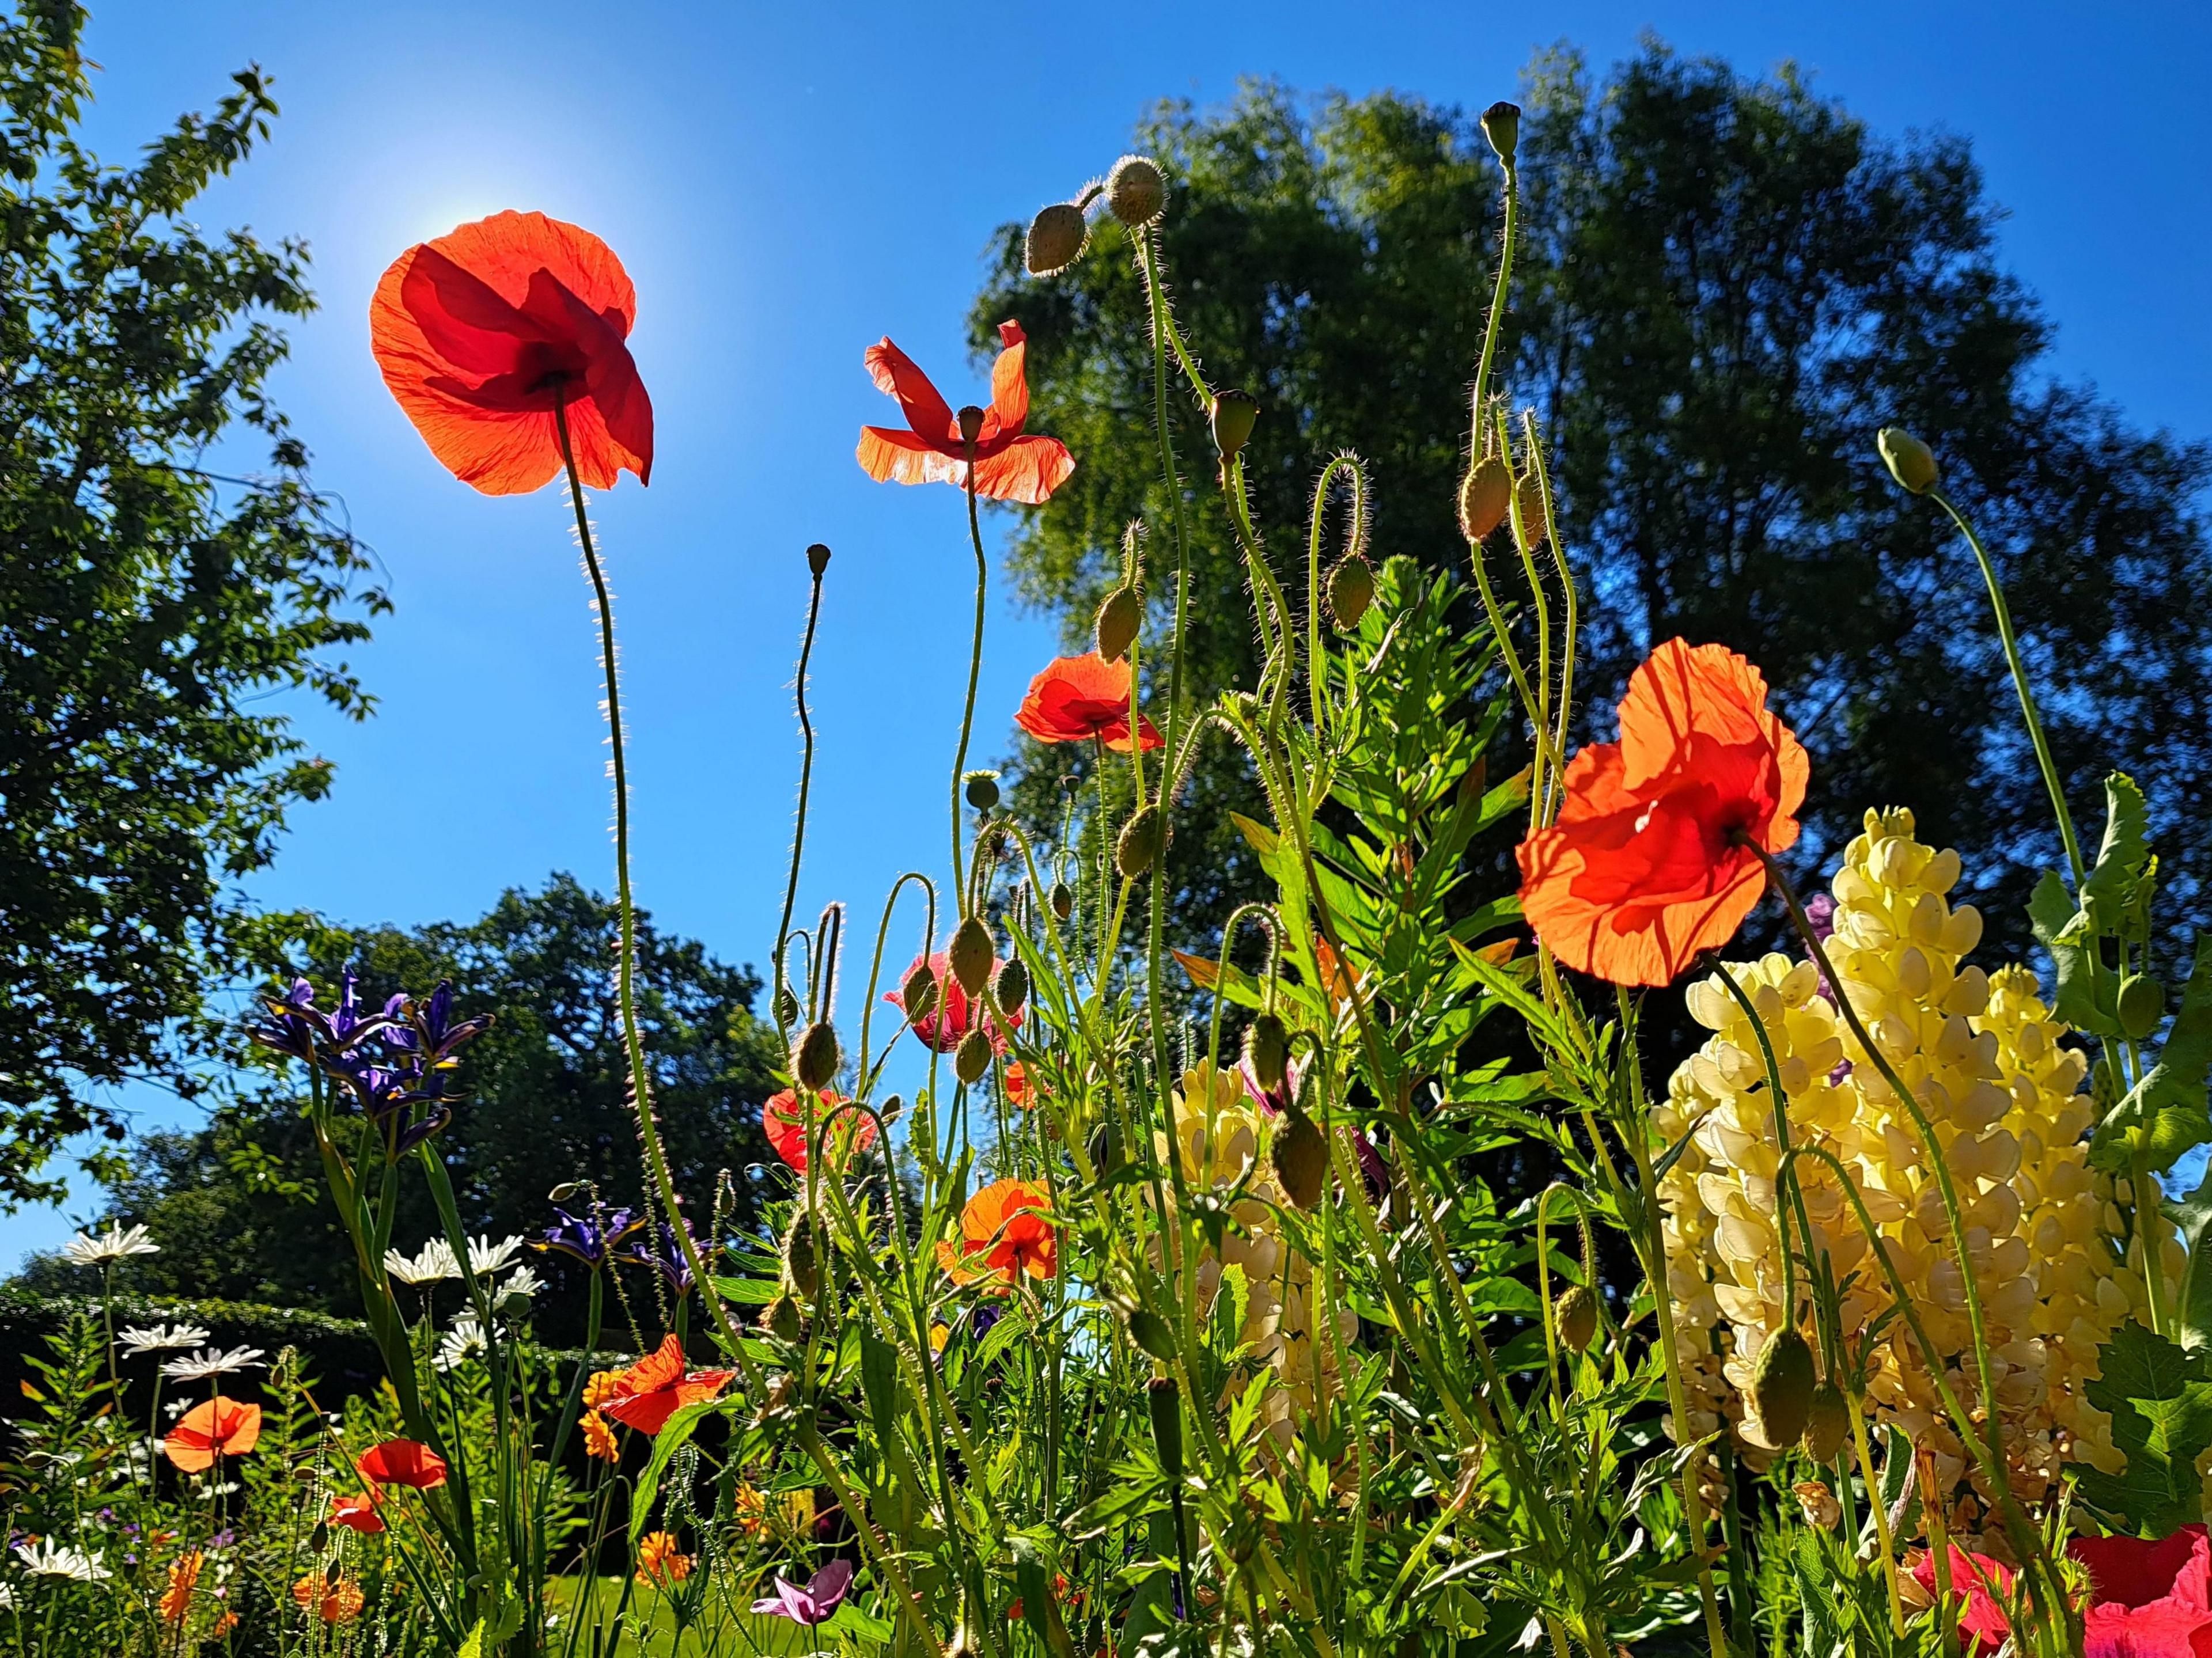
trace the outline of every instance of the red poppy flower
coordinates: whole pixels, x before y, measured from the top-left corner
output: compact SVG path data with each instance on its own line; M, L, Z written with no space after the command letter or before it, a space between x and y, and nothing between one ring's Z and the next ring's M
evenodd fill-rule
M380 1533L386 1529L386 1523L377 1511L380 1498L373 1486L369 1491L358 1493L336 1495L332 1497L327 1518L330 1524L345 1527L363 1534Z
M1042 1185L1020 1181L999 1181L982 1188L970 1198L961 1213L961 1240L941 1239L936 1247L939 1264L957 1285L983 1279L997 1291L1010 1288L1021 1274L1048 1279L1056 1272L1057 1232L1047 1218L1050 1198Z
M1000 1016L985 1008L980 999L972 1002L950 970L949 952L939 951L927 957L927 963L937 987L937 1006L929 1013L912 1023L916 1035L927 1045L940 1054L953 1054L969 1032L974 1017L981 1016L995 1052L1003 1053L1007 1046L1006 1029L1001 1029ZM904 1010L905 1003L902 989L888 992L884 999ZM1006 1020L1006 1028L1019 1029L1024 1015L1018 1010ZM919 956L908 968L905 977L909 978L924 963ZM990 975L994 977L1001 963L994 958Z
M1949 1565L1953 1595L1962 1601L1958 1621L1960 1631L1968 1640L1966 1658L1991 1658L2009 1636L2009 1622L2000 1600L2011 1594L2012 1569L1988 1556L1970 1552L1951 1544ZM1907 1573L1932 1602L1937 1584L1933 1555L1923 1550L1908 1562Z
M2212 1653L2212 1546L2204 1524L2191 1524L2156 1542L2128 1537L2077 1537L2068 1544L2068 1553L2088 1570L2092 1582L2091 1602L2084 1619L2086 1658L2201 1658Z
M807 1127L794 1090L787 1088L772 1096L763 1105L763 1129L773 1150L795 1173L805 1174L808 1165ZM878 1133L875 1119L856 1109L841 1112L832 1119L829 1113L843 1102L831 1088L822 1089L815 1125L831 1152L831 1162L841 1164L855 1151L864 1151L874 1143Z
M164 1454L174 1467L185 1473L203 1472L211 1467L220 1457L245 1455L255 1449L262 1427L263 1412L261 1406L219 1398L206 1401L187 1412L163 1441Z
M1036 1091L1022 1063L1018 1061L1011 1061L1004 1067L1002 1083L1006 1099L1014 1105L1025 1110L1034 1106Z
M397 1485L424 1491L446 1484L448 1467L443 1459L422 1442L397 1438L375 1446L357 1459L356 1467L373 1489L385 1485Z
M1103 738L1108 748L1120 753L1129 751L1132 669L1127 658L1109 661L1096 653L1057 659L1034 677L1016 715L1017 723L1039 741L1054 743ZM1150 750L1162 746L1165 739L1148 719L1138 716L1143 749Z
M956 415L925 374L887 337L865 353L866 367L880 391L898 398L910 429L864 427L856 453L862 469L874 480L914 483L944 482L966 488L966 448ZM976 495L985 498L1035 504L1044 502L1075 468L1068 450L1058 439L1024 434L1029 404L1024 370L1025 335L1018 323L1009 320L999 325L1003 349L993 367L993 404L985 410L974 446Z
M544 485L563 470L555 410L564 410L578 475L592 489L611 488L624 468L649 483L654 437L651 403L625 342L636 312L634 286L613 252L589 232L538 213L506 211L407 250L384 274L370 305L371 343L387 386L438 459L463 481L489 495L524 493Z
M604 1414L648 1435L657 1435L678 1408L719 1395L735 1373L730 1370L715 1370L686 1373L681 1346L675 1334L666 1335L660 1348L617 1376L598 1405Z
M1773 853L1795 843L1809 769L1805 749L1765 707L1767 687L1757 668L1721 646L1691 647L1677 638L1661 646L1635 673L1620 708L1620 741L1583 748L1566 768L1565 800L1557 824L1534 833L1518 847L1523 914L1541 940L1569 966L1621 984L1663 985L1680 976L1699 951L1727 942L1759 898L1765 877L1745 839Z

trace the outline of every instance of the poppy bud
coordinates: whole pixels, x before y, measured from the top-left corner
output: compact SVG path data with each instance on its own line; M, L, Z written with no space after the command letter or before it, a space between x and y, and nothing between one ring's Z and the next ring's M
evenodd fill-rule
M1276 1094L1282 1091L1285 1079L1288 1054L1288 1036L1281 1018L1271 1012L1263 1011L1255 1017L1245 1032L1244 1059L1263 1093Z
M1161 1467L1171 1485L1180 1485L1182 1475L1182 1452L1181 1410L1176 1384L1171 1377L1154 1377L1146 1385L1148 1412Z
M1127 1312L1126 1321L1132 1342L1147 1355L1164 1363L1172 1362L1175 1353L1173 1331L1166 1320L1157 1314L1137 1307Z
M1459 495L1458 515L1462 535L1470 544L1482 542L1503 523L1509 513L1512 483L1510 470L1502 456L1492 455L1476 463L1463 478Z
M986 413L981 407L971 404L963 406L958 410L956 418L960 436L964 443L973 444L979 440Z
M1812 1396L1802 1443L1804 1451L1816 1462L1826 1464L1833 1461L1843 1448L1849 1433L1849 1411L1843 1394L1832 1381L1824 1380L1816 1387Z
M791 1296L781 1293L763 1309L758 1321L761 1328L776 1339L788 1344L796 1344L804 1333L800 1309Z
M961 922L948 946L949 964L956 982L971 997L980 993L989 975L995 958L994 943L989 926L980 915L970 915Z
M1586 1351L1595 1339L1598 1327L1598 1309L1587 1287L1571 1284L1555 1298L1553 1308L1554 1324L1560 1340L1570 1349L1577 1354Z
M1041 209L1032 220L1025 239L1024 264L1030 275L1051 277L1069 267L1081 256L1087 240L1087 223L1082 210L1071 202L1059 202Z
M1808 1343L1795 1327L1778 1331L1761 1348L1754 1363L1750 1388L1751 1401L1768 1442L1778 1449L1796 1444L1806 1431L1815 1382L1814 1357Z
M979 1027L971 1030L962 1039L955 1053L954 1066L956 1075L961 1083L972 1085L980 1080L990 1069L994 1055L991 1042Z
M810 545L805 551L811 574L817 578L821 577L825 572L831 557L831 550L826 544L817 543Z
M1119 1132L1110 1121L1096 1129L1088 1142L1088 1155L1097 1176L1103 1179L1119 1168L1121 1161Z
M993 998L1000 1012L1010 1021L1018 1017L1026 1000L1030 987L1027 969L1018 959L1008 959L999 968L993 980Z
M1310 1211L1320 1202L1327 1174L1328 1151L1326 1139L1311 1117L1294 1106L1277 1125L1269 1148L1277 1181L1291 1202L1301 1211Z
M319 1553L327 1547L329 1538L329 1527L326 1521L319 1521L311 1531L309 1540L312 1551Z
M1935 456L1927 445L1899 427L1885 427L1877 434L1877 448L1896 482L1911 494L1924 494L1936 487L1941 475Z
M997 806L1001 797L996 773L989 770L974 770L965 773L963 780L963 794L969 804L978 811L988 812Z
M1254 428L1260 409L1257 400L1240 389L1224 389L1212 398L1210 413L1211 428L1218 452L1226 460L1237 455L1245 446Z
M1522 112L1519 106L1509 101L1500 100L1487 107L1480 118L1481 130L1501 162L1509 168L1513 167L1516 158L1518 133Z
M1463 809L1473 810L1480 807L1487 792L1486 758L1479 754L1473 765L1461 777L1456 786L1458 803Z
M1065 881L1056 880L1048 892L1048 902L1056 919L1062 922L1067 921L1072 915L1074 901L1074 892Z
M2124 1034L2129 1041L2141 1042L2154 1034L2165 1015L2166 993L2162 984L2153 975L2137 973L2126 975L2118 989L2117 1014Z
M819 1020L808 1027L794 1051L792 1072L800 1086L817 1091L829 1085L836 1078L841 1059L840 1047L833 1026Z
M1132 816L1121 831L1115 847L1116 867L1124 878L1136 880L1152 870L1162 849L1165 825L1157 806L1147 805Z
M580 1188L580 1182L570 1181L560 1183L550 1190L547 1195L547 1201L555 1204L562 1204L570 1200Z
M819 1272L811 1227L808 1217L803 1209L796 1214L786 1238L782 1254L785 1282L796 1295L810 1303L814 1300L819 1292Z
M1164 209L1165 189L1164 178L1158 166L1148 158L1133 155L1122 157L1110 172L1105 186L1109 209L1119 221L1131 228L1140 228L1154 222Z
M1339 562L1328 576L1327 598L1331 613L1340 630L1355 629L1372 602L1375 586L1373 569L1363 556L1352 553Z
M939 987L937 976L927 961L916 963L905 979L901 990L901 1002L909 1023L918 1023L935 1012L939 999Z
M1125 585L1112 591L1100 604L1095 621L1095 641L1099 655L1110 661L1124 657L1137 636L1143 617L1142 601L1134 588Z
M1530 550L1542 546L1547 538L1541 489L1532 472L1520 479L1516 493L1523 536Z
M786 984L779 987L775 1000L776 1016L780 1023L786 1026L795 1023L799 1017L800 1008L797 994Z

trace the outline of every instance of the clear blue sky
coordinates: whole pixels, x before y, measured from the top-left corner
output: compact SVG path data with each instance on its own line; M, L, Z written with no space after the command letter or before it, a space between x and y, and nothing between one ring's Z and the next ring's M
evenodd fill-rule
M476 916L504 889L566 868L605 886L611 866L592 623L560 497L479 498L435 465L383 391L366 347L366 302L380 271L404 246L501 207L538 208L596 230L621 253L641 295L633 346L659 413L655 482L597 501L625 648L641 898L659 920L734 960L766 962L787 845L796 755L788 689L812 540L836 549L814 683L822 753L804 908L843 896L869 920L900 869L938 869L971 598L958 493L871 485L851 459L857 428L887 413L860 368L863 347L887 331L967 401L963 324L988 233L1106 168L1142 110L1162 95L1221 101L1246 75L1358 94L1387 88L1475 107L1508 94L1534 47L1569 40L1601 67L1632 52L1641 32L1759 70L1791 58L1881 131L1939 126L1969 137L2008 219L2002 254L2060 325L2057 362L2151 424L2212 434L2212 325L2206 310L2212 10L2199 5L1589 3L1193 5L628 4L94 0L93 140L119 161L185 110L210 108L249 60L270 73L284 112L268 146L204 201L200 222L309 240L323 311L296 327L277 396L387 571L397 610L355 661L382 707L357 728L302 708L302 733L338 767L334 797L306 810L256 897L362 923ZM981 702L981 757L1002 750L1022 687L1054 645L1051 624L997 603ZM67 1230L52 1212L0 1220L0 1268Z

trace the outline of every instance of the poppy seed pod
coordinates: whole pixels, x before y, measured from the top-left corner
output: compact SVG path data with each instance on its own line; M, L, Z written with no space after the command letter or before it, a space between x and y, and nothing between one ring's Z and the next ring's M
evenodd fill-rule
M961 1041L955 1053L954 1066L956 1076L962 1084L973 1085L989 1071L994 1055L992 1043L980 1028L969 1031Z
M956 416L959 435L963 444L973 445L979 440L986 416L985 412L980 406L970 404L961 407Z
M1941 472L1932 450L1923 442L1899 427L1886 427L1877 434L1877 449L1896 482L1911 494L1924 494L1936 487Z
M1242 390L1233 388L1223 390L1213 398L1210 411L1210 425L1218 452L1225 461L1239 453L1248 442L1255 424L1260 408L1257 399Z
M1293 1205L1302 1211L1312 1211L1321 1200L1328 1167L1328 1148L1325 1136L1310 1115L1294 1107L1278 1122L1269 1148L1277 1181Z
M819 1020L807 1028L793 1054L793 1075L801 1087L817 1091L829 1085L836 1078L842 1057L838 1040L832 1025Z
M782 1260L786 1284L799 1297L811 1303L819 1293L819 1272L811 1226L803 1208L795 1217L783 1244Z
M1554 1325L1559 1339L1570 1350L1579 1354L1587 1351L1595 1338L1598 1327L1598 1310L1595 1299L1585 1286L1572 1284L1555 1298L1553 1308Z
M787 1344L797 1344L803 1333L803 1324L799 1308L791 1296L784 1294L778 1296L763 1308L758 1321L759 1327L776 1339Z
M1068 921L1073 913L1075 896L1072 889L1065 881L1056 880L1048 892L1048 902L1056 919L1062 922Z
M901 1004L910 1023L920 1023L935 1012L939 998L939 982L927 961L917 961L907 976L901 988Z
M816 577L820 577L824 574L832 556L831 550L826 544L817 543L810 545L805 551L811 572Z
M2166 992L2161 983L2153 975L2137 973L2126 975L2118 987L2116 1011L2124 1034L2129 1041L2141 1042L2154 1034L2166 1012Z
M988 924L979 915L970 915L961 922L948 946L948 963L957 984L970 997L979 993L988 979L995 957L995 945Z
M778 987L774 1003L776 1017L780 1024L788 1027L798 1021L801 1011L799 999L788 985Z
M969 805L978 811L989 812L1000 804L1000 792L996 773L989 770L975 770L965 773L963 780L963 794Z
M1147 805L1132 816L1121 832L1115 846L1115 865L1122 878L1134 881L1152 871L1164 846L1165 824L1157 806Z
M1287 1033L1281 1019L1272 1012L1262 1011L1246 1029L1243 1054L1261 1090L1269 1094L1281 1093L1285 1080L1289 1048Z
M1330 611L1339 629L1348 631L1357 627L1372 602L1375 588L1373 568L1363 556L1352 553L1339 562L1327 579L1327 598Z
M1815 1387L1814 1356L1803 1335L1794 1327L1785 1327L1771 1336L1759 1350L1752 1375L1749 1397L1768 1442L1779 1450L1796 1444L1805 1433Z
M1133 155L1122 157L1110 172L1105 186L1109 210L1121 222L1132 228L1141 228L1155 221L1164 209L1165 183L1158 167L1149 158Z
M1029 273L1040 277L1055 276L1070 266L1081 256L1087 241L1087 224L1082 210L1071 202L1059 202L1041 209L1032 220L1025 239L1024 262Z
M1815 1388L1811 1399L1802 1442L1804 1451L1816 1462L1826 1464L1832 1462L1844 1447L1850 1431L1849 1410L1843 1394L1832 1381L1824 1380Z
M1000 965L994 977L992 986L993 999L1000 1011L1010 1021L1018 1018L1026 1000L1030 987L1027 969L1018 959L1009 959Z
M1514 166L1517 152L1518 134L1522 112L1518 106L1505 100L1498 100L1485 110L1480 118L1481 130L1502 163L1509 168Z
M1133 586L1123 586L1109 593L1097 610L1094 629L1097 653L1109 662L1126 656L1140 628L1143 614L1142 601Z
M1493 454L1476 463L1463 478L1459 495L1458 513L1462 535L1470 544L1482 542L1504 522L1510 510L1512 486L1511 471L1503 458Z

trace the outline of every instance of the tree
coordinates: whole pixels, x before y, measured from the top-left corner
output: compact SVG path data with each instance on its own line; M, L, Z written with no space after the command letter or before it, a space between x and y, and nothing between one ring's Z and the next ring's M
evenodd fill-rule
M282 709L259 706L272 688L299 688L358 719L371 702L335 650L362 640L383 596L356 584L368 561L308 481L307 455L264 389L286 347L270 319L311 310L301 244L264 245L243 231L207 237L183 218L196 197L264 137L276 108L257 70L243 71L211 118L188 115L127 169L102 167L73 137L88 88L81 5L36 0L0 22L0 1206L59 1193L40 1173L64 1139L95 1126L117 1140L125 1131L98 1091L129 1076L154 1076L190 1091L175 1023L198 1011L200 985L233 954L234 878L269 861L289 805L326 792L330 764L306 755ZM220 445L269 444L270 471L242 479L208 470Z
M1540 56L1524 86L1522 258L1501 378L1516 406L1533 405L1557 464L1590 656L1577 691L1586 734L1610 735L1610 705L1642 653L1672 635L1727 642L1762 665L1814 757L1814 797L1800 863L1824 870L1871 805L1911 805L1929 840L1960 847L1997 950L2026 950L2025 895L2058 851L1972 561L1933 512L1895 490L1873 451L1875 430L1893 422L1922 433L1943 457L1947 487L1983 527L2011 593L2077 811L2094 823L2105 768L2129 768L2152 791L2166 879L2197 889L2212 848L2212 758L2197 738L2212 712L2212 616L2197 598L2212 574L2201 506L2212 449L2137 429L2090 391L2049 380L2050 325L1995 259L1993 206L1963 139L1881 140L1787 69L1763 81L1650 44L1597 85L1571 52ZM1160 234L1179 313L1214 382L1254 392L1264 410L1247 457L1256 516L1278 575L1300 597L1311 484L1331 451L1356 448L1373 468L1375 548L1445 568L1468 556L1452 514L1466 447L1466 397L1495 269L1500 175L1473 121L1456 109L1391 95L1304 106L1280 86L1252 85L1218 113L1165 103L1138 128L1136 144L1166 164L1172 197ZM1117 568L1121 527L1140 515L1152 528L1149 589L1156 616L1171 586L1166 505L1150 444L1151 348L1128 236L1108 219L1076 267L1048 281L1022 274L1020 226L1001 231L974 325L1018 317L1030 335L1031 428L1063 437L1079 458L1073 480L1013 531L1011 559L1024 594L1080 629ZM1180 393L1171 412L1195 530L1190 661L1200 695L1252 679L1254 653L1235 543L1217 500L1201 414ZM1253 798L1233 758L1201 765L1173 865L1204 932L1254 888L1220 811ZM1030 750L1021 798L1043 807L1052 759Z
M493 1013L492 1028L462 1051L460 1076L469 1097L439 1139L463 1218L471 1233L534 1235L550 1222L549 1191L565 1181L592 1181L608 1207L640 1205L644 1191L612 981L615 908L567 875L556 875L541 891L509 890L482 920L415 928L333 929L299 916L264 923L270 959L289 959L321 990L353 969L371 1005L399 989L422 994L448 977L458 988L457 1016ZM237 1046L240 1081L203 1128L144 1136L111 1205L113 1219L148 1225L163 1253L125 1263L130 1287L146 1292L255 1301L349 1314L359 1312L350 1258L302 1112L299 1068L272 1079L266 1054ZM663 936L640 918L639 1000L659 1114L678 1185L702 1226L720 1169L733 1173L732 1200L723 1211L740 1228L756 1217L769 1152L759 1121L780 1054L773 1029L752 1016L759 975L714 960L699 942ZM407 1254L440 1232L435 1213L418 1177L403 1169L404 1212L393 1241ZM580 1333L581 1297L544 1297L540 1328L555 1335ZM23 1275L39 1289L69 1288L69 1269L46 1257ZM546 1257L538 1270L559 1281L565 1258Z

